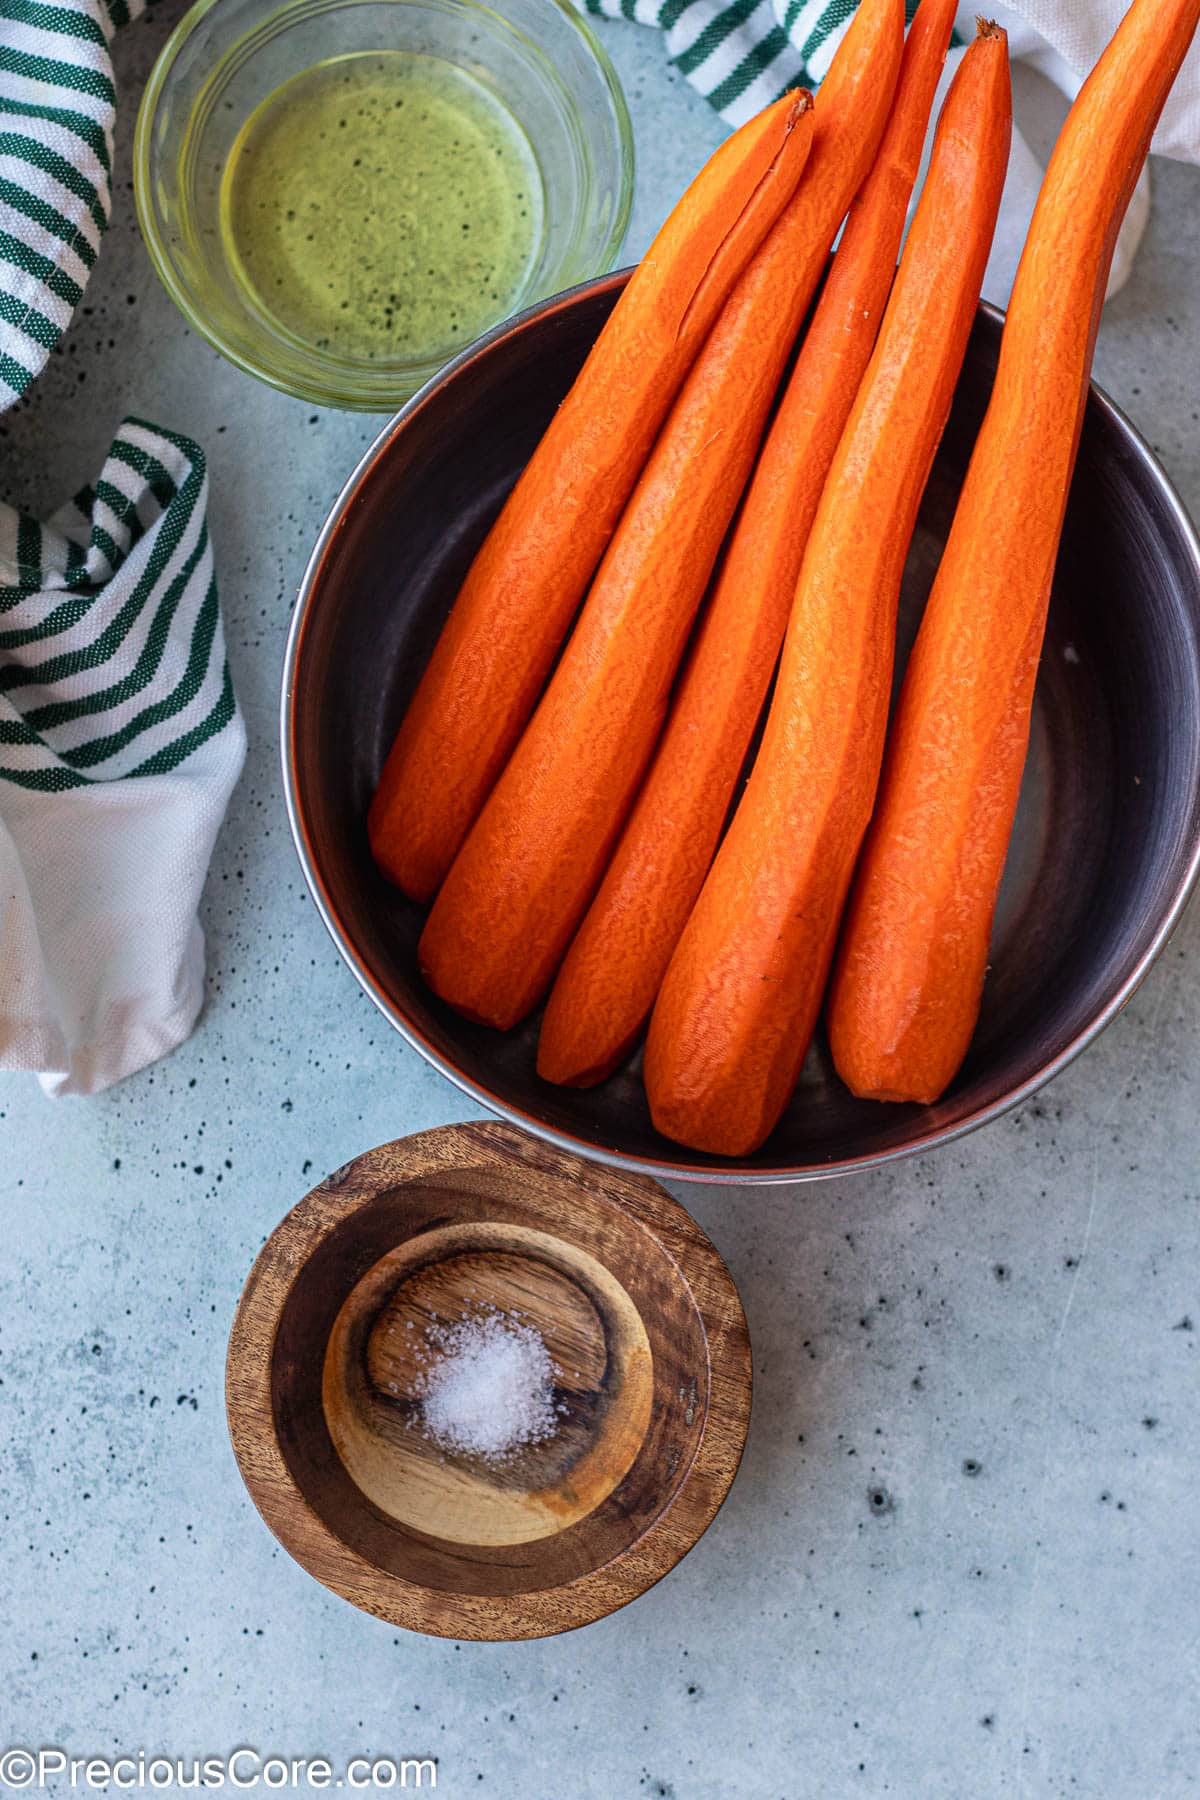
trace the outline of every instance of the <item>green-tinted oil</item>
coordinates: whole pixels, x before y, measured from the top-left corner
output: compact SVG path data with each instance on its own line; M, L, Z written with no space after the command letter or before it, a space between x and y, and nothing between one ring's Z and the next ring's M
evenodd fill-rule
M479 82L443 59L399 51L349 55L315 66L272 93L247 121L231 152L224 179L220 217L232 268L266 312L297 337L320 348L358 359L407 363L442 358L512 310L537 251L541 227L541 182L528 141L506 109Z

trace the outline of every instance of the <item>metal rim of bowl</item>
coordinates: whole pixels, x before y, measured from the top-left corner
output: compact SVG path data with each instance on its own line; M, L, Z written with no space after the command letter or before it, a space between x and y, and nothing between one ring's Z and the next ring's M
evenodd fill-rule
M764 1170L748 1163L730 1162L728 1166L660 1160L614 1151L546 1124L468 1077L441 1054L378 986L344 932L310 851L299 799L292 712L296 673L307 618L324 556L362 483L399 430L442 384L460 373L502 336L570 304L578 295L621 283L629 272L624 270L581 283L502 322L458 353L397 412L361 458L345 484L320 533L303 574L286 645L281 692L280 739L284 793L292 839L312 898L329 934L360 985L405 1040L467 1096L547 1142L597 1161L658 1179L713 1185L781 1186L864 1173L953 1143L1019 1107L1076 1060L1105 1030L1132 999L1171 938L1200 877L1200 834L1192 845L1188 861L1157 929L1133 970L1098 1014L1066 1047L1017 1088L959 1121L913 1143L827 1163ZM1200 535L1169 476L1136 425L1094 381L1091 390L1103 412L1118 426L1170 512L1189 551L1192 567L1200 583ZM1004 311L983 300L980 310L1002 325Z
M132 154L132 177L136 217L152 266L176 308L197 334L238 370L295 399L340 410L367 412L388 411L388 403L360 397L331 399L329 392L315 384L286 381L265 362L238 349L215 330L178 278L151 199L150 141L165 87L183 45L221 0L196 0L169 35L152 68L137 111ZM632 211L635 182L635 151L632 123L624 91L614 65L588 18L567 0L549 0L555 11L579 34L591 57L611 98L621 151L619 192L612 223L596 258L597 280L609 273L624 241ZM403 404L402 411L454 366L450 362L437 369ZM514 318L503 320L456 355L454 361L512 323ZM466 0L483 13L497 11L484 0ZM534 310L559 296L549 296L524 310Z

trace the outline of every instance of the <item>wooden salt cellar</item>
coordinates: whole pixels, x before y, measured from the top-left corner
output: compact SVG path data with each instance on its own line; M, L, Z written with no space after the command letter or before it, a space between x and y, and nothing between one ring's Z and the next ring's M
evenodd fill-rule
M614 1611L653 1584L685 1555L716 1515L737 1470L750 1417L751 1357L743 1311L728 1273L711 1244L680 1205L650 1179L606 1169L545 1145L506 1124L487 1122L434 1130L366 1153L326 1180L291 1211L264 1246L242 1294L229 1343L226 1390L231 1436L241 1472L260 1513L289 1552L323 1584L364 1609L403 1627L460 1639L521 1639L569 1630ZM488 1305L520 1315L542 1334L556 1369L556 1398L565 1409L553 1438L496 1465L444 1452L421 1432L414 1398L428 1331Z

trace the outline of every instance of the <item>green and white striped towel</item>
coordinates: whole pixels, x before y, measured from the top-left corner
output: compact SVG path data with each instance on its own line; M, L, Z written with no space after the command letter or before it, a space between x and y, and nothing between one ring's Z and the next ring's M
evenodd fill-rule
M141 10L144 0L0 0L0 409L25 392L71 318L95 261L111 209L115 91L109 45L116 27Z
M823 79L858 4L858 0L585 0L587 10L597 15L628 19L664 30L670 60L731 125L738 126L788 89L800 85L816 88ZM911 20L918 0L906 0L907 17Z
M245 738L228 671L206 520L207 479L203 454L190 440L131 419L122 424L98 479L47 525L0 505L0 1067L37 1071L48 1093L94 1092L166 1053L189 1034L203 1001L204 955L196 908L216 833L244 759ZM73 314L94 263L110 212L115 95L109 45L114 29L140 8L140 0L0 0L0 410L22 398Z
M592 14L629 20L664 30L670 59L731 125L738 125L793 85L819 86L860 0L578 0ZM982 11L1007 28L1014 55L1033 59L1072 97L1082 79L1098 59L1129 4L1129 0L1015 0L983 6L977 0L960 8L955 38L964 45L975 35L975 16ZM1200 149L1196 117L1200 98L1200 59L1194 51L1166 110L1155 147L1164 153L1195 161ZM905 0L910 21L918 0Z
M188 440L130 419L121 426L99 478L46 526L0 507L0 1067L36 1070L49 1093L95 1092L165 1054L190 1033L202 1003L204 959L197 907L216 833L244 760L245 738L226 659L206 517L207 479L202 452Z
M846 31L859 0L575 0L588 13L634 21L663 30L668 57L731 126L737 126L784 91L797 84L819 86ZM974 0L958 11L956 39L963 46L975 35L975 15L983 10L1007 29L1013 56L1026 59L1071 98L1104 49L1128 7L1129 0L1014 0L985 6ZM1015 135L1003 208L984 287L986 296L1005 305L1043 172L1018 131ZM1200 53L1193 49L1165 110L1154 147L1159 152L1190 161L1200 160ZM1110 293L1127 280L1149 213L1149 180L1144 177L1126 220L1114 262ZM958 63L953 50L947 65L946 84ZM917 0L906 0L910 20Z

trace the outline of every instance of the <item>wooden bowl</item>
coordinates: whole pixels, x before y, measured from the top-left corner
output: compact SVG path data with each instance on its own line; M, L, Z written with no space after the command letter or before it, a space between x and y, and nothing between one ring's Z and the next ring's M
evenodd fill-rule
M1129 999L1167 940L1193 887L1200 857L1200 545L1176 495L1145 441L1097 389L1088 404L1034 708L1030 755L996 925L980 1023L963 1070L935 1106L887 1105L855 1099L839 1081L819 1032L792 1103L761 1150L735 1161L682 1149L655 1132L642 1088L640 1048L610 1080L588 1091L554 1087L536 1075L537 1015L507 1035L464 1021L423 985L415 952L425 913L382 879L369 854L365 816L387 749L474 552L608 315L625 278L615 275L551 301L468 349L389 425L348 483L317 546L302 586L285 665L282 730L285 786L295 839L312 893L339 948L362 985L407 1040L477 1100L548 1139L656 1176L705 1181L782 1182L847 1173L947 1142L1025 1099L1088 1045ZM995 370L1002 318L981 308L950 419L921 510L901 598L898 669L902 668L942 551Z
M683 1557L713 1520L737 1472L751 1412L751 1357L743 1310L722 1259L684 1210L651 1180L593 1166L498 1122L433 1130L366 1153L327 1179L290 1212L263 1247L242 1294L229 1341L225 1395L233 1447L251 1497L283 1546L324 1585L373 1614L410 1629L461 1639L523 1640L576 1628L617 1609L655 1583ZM561 1419L553 1437L496 1464L439 1449L420 1428L418 1388L427 1333L489 1303L536 1326L552 1357Z

